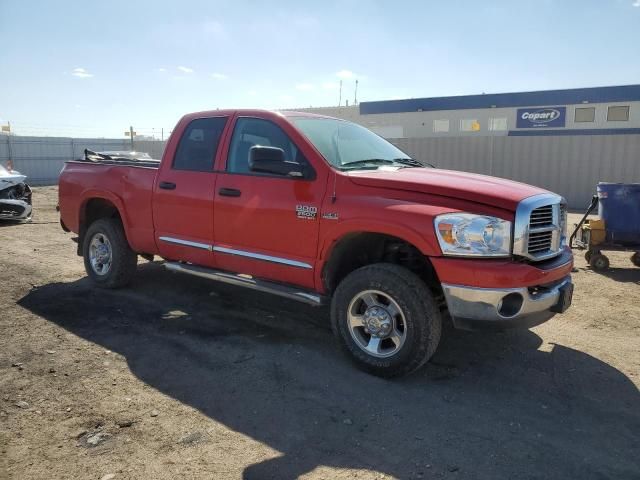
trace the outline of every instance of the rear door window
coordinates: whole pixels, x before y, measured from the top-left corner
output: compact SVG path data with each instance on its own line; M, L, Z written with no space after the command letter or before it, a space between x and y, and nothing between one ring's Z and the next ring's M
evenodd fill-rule
M182 136L175 154L172 166L173 170L179 170L209 172L213 171L215 157L220 141L221 136L227 121L227 117L214 117L208 118L196 119L189 123Z

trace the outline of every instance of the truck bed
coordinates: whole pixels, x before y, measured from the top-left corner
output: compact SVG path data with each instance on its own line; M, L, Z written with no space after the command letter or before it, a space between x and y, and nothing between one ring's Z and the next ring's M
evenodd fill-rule
M160 165L161 160L152 158L146 153L132 151L130 152L122 152L118 151L110 152L96 152L86 149L84 151L84 158L75 161L96 164L145 167L158 169Z
M144 167L158 169L161 161L157 159L127 159L123 158L107 159L88 159L84 159L72 160L74 162L78 162L90 164L109 165Z
M153 232L152 209L152 198L154 182L159 166L159 161L120 160L110 159L90 160L85 159L67 161L59 182L60 215L67 228L78 233L87 199L104 198L119 207L130 245L137 252L155 253L156 247Z

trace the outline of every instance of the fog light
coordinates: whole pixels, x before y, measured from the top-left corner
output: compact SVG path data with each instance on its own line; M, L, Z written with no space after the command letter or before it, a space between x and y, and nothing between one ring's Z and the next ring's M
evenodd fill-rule
M520 310L522 306L523 302L523 296L519 293L510 293L502 298L497 308L500 315L504 317L511 317L517 314Z

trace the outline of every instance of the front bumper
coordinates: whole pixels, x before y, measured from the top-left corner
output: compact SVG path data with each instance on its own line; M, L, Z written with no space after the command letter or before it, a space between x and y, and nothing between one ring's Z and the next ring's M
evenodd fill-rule
M450 315L456 328L467 329L500 329L518 327L528 328L547 321L557 313L561 313L570 305L573 287L570 275L549 284L532 287L504 288L482 288L451 284L442 284Z
M25 220L31 218L32 206L29 202L17 199L0 199L0 219L13 220Z

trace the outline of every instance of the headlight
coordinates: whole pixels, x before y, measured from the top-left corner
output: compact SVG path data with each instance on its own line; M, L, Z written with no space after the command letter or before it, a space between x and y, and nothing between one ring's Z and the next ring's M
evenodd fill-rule
M561 203L560 206L559 216L560 232L561 237L560 242L560 248L564 247L567 243L567 208L566 203Z
M511 245L511 222L494 217L464 213L438 215L434 221L437 235L443 254L456 256L509 256Z

